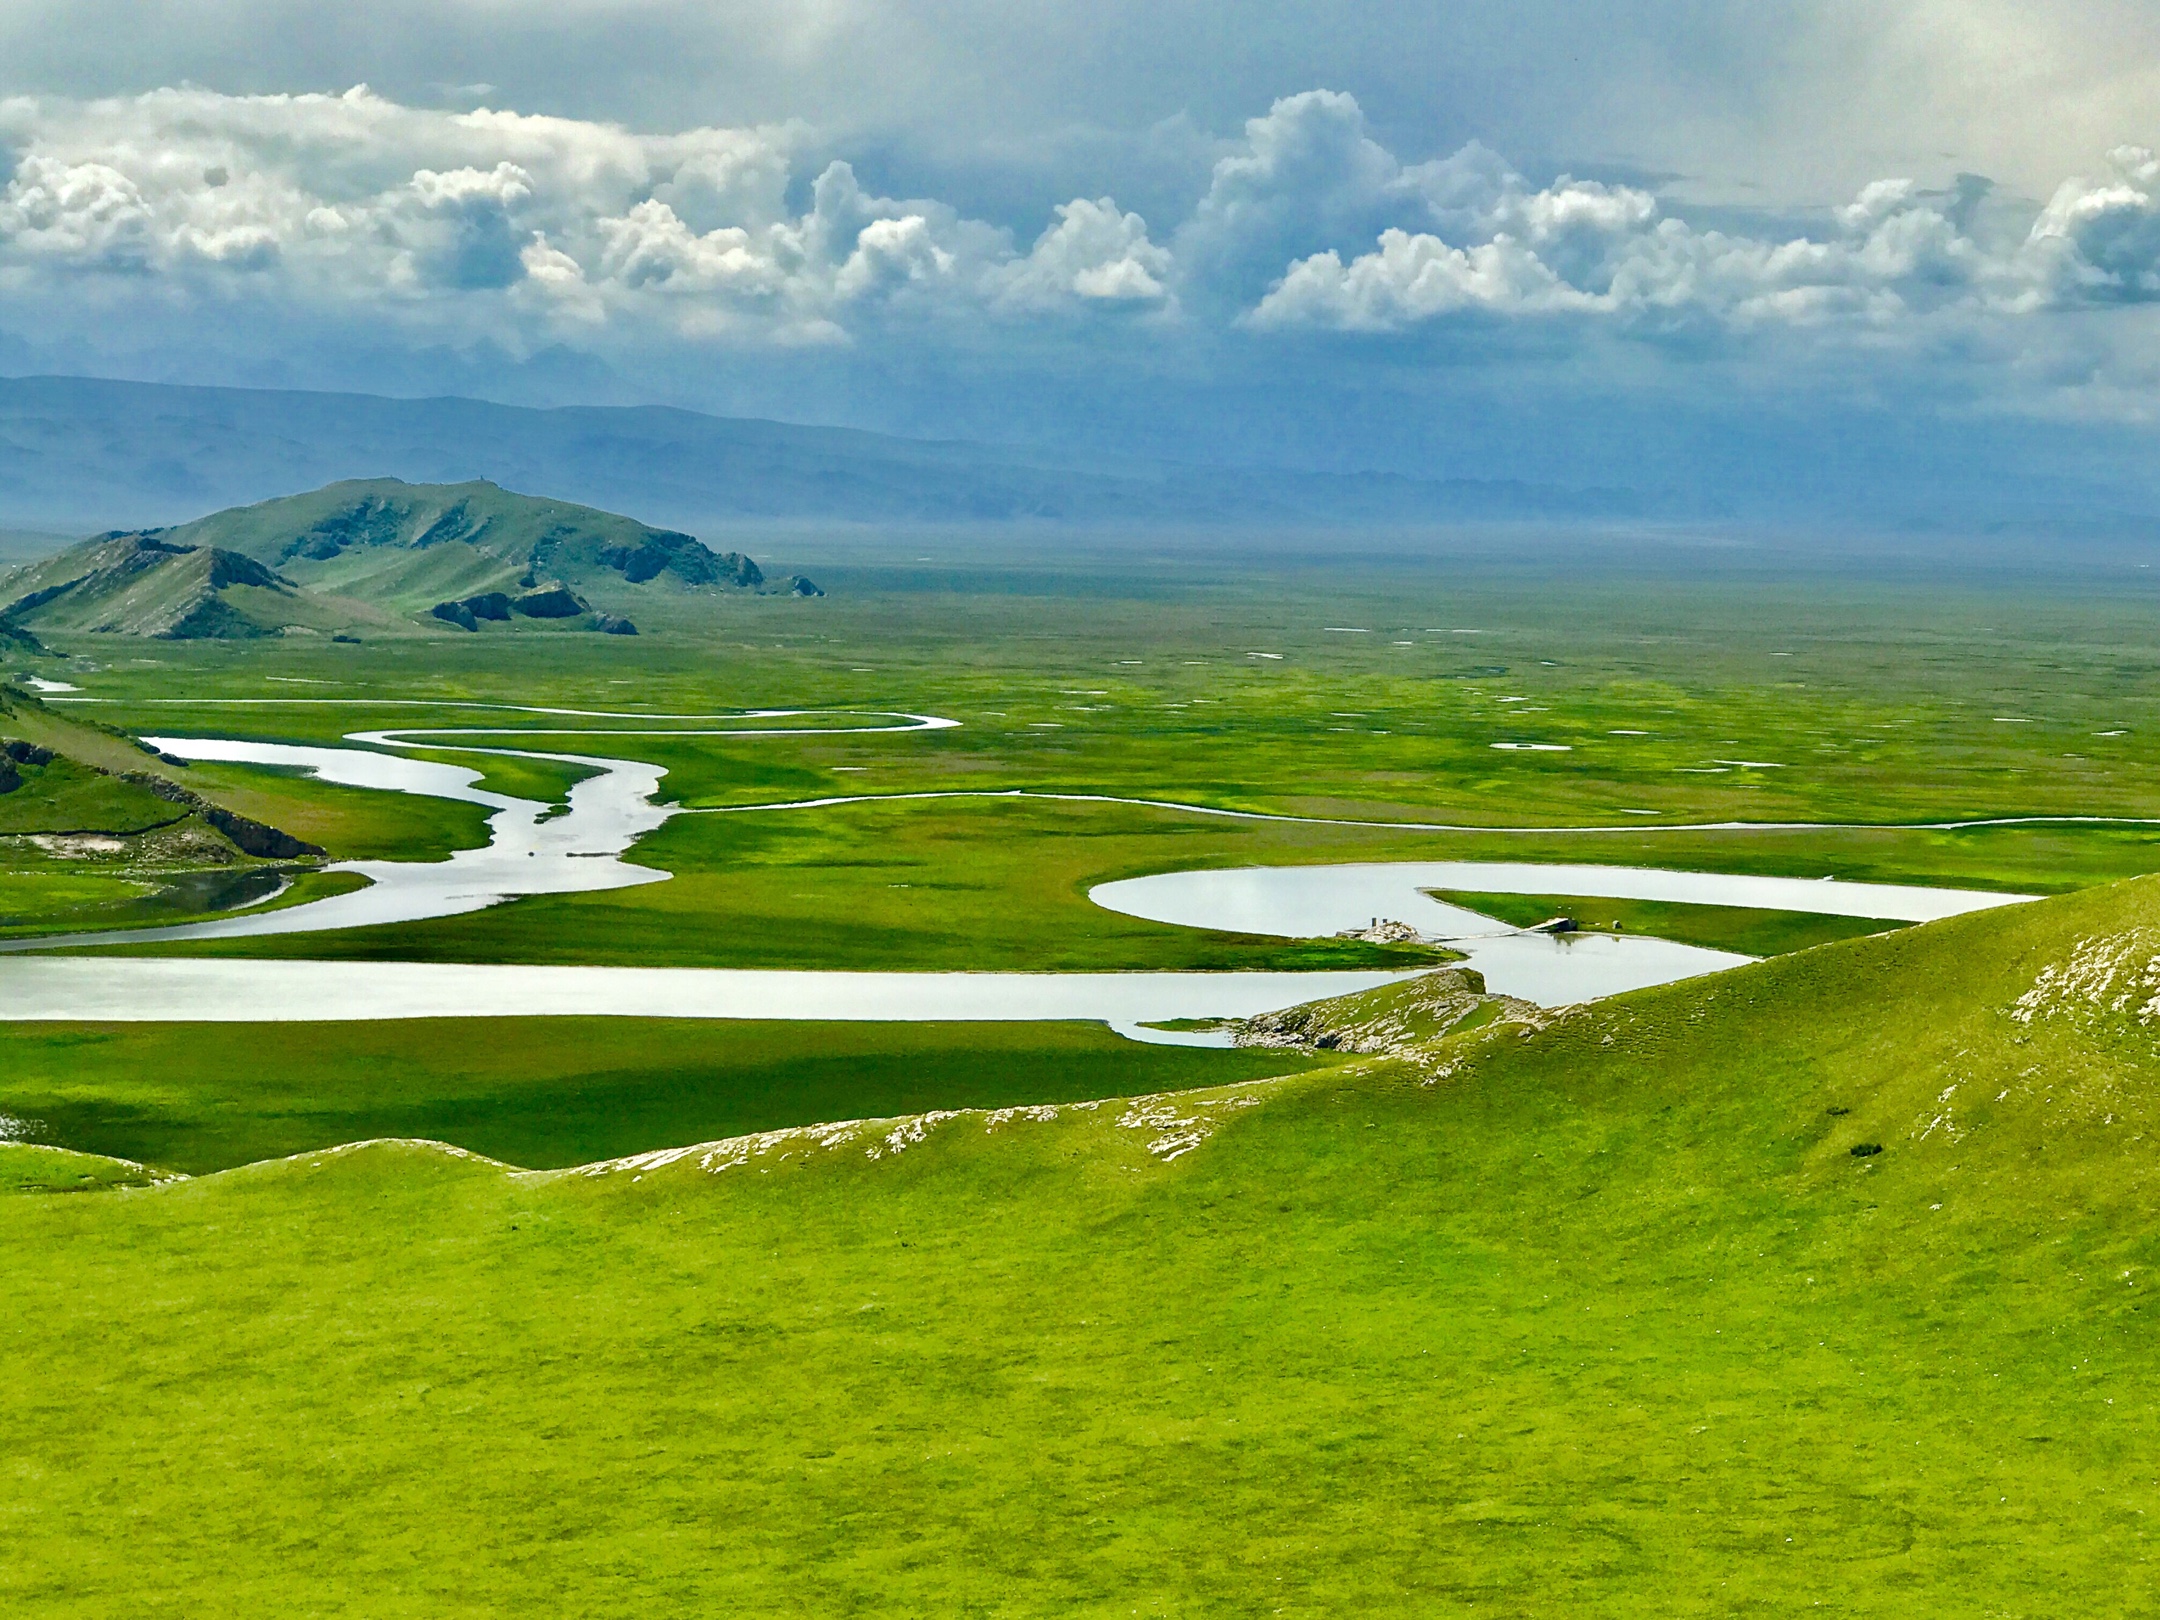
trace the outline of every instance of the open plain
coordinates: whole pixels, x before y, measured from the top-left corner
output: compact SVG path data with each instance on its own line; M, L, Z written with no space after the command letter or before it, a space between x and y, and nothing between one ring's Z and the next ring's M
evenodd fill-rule
M727 1613L2136 1613L2153 1581L2152 1161L2160 674L2142 561L2046 581L1976 569L1921 585L1745 548L1673 571L1669 541L1584 550L1473 534L1322 571L1285 556L1231 580L1108 537L1048 561L1026 536L940 540L942 563L878 564L851 538L797 540L826 598L754 598L631 637L397 635L167 642L59 635L20 667L0 729L83 764L0 802L0 906L14 942L214 915L170 829L237 814L320 852L226 863L281 872L283 907L350 885L338 862L438 860L488 842L487 805L328 783L291 768L153 758L129 735L361 747L477 771L483 792L556 805L598 758L655 764L665 820L622 855L661 879L376 927L68 949L75 956L962 972L1431 970L1445 943L1231 934L1145 922L1089 900L1098 884L1165 871L1398 860L1500 860L1766 874L2052 896L1927 923L1541 894L1443 893L1507 929L1568 912L1581 932L1669 938L1768 960L1572 1008L1469 998L1414 1029L1340 1004L1291 1045L1159 1046L1076 1023L834 1023L651 1017L9 1025L0 1083L6 1333L0 1592L12 1612ZM182 783L206 810L158 796L137 768Z

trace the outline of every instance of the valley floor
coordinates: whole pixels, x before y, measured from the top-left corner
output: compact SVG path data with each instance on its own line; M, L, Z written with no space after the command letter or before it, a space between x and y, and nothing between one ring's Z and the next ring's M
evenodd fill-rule
M727 635L505 650L74 643L47 669L95 701L20 711L94 753L88 718L157 733L318 742L410 721L385 694L604 708L895 705L964 721L936 735L610 739L692 808L967 785L1113 794L1357 819L1569 826L1652 811L1639 834L1505 836L1212 820L1111 804L939 801L676 818L636 847L669 881L331 937L165 948L402 960L1007 968L1400 966L1382 945L1173 930L1088 903L1095 883L1184 867L1393 858L1588 861L2033 891L2041 902L1827 942L1783 913L1720 921L1635 909L1592 924L1744 931L1772 960L1538 1019L1503 1016L1381 1056L1143 1048L1083 1026L699 1025L655 1019L8 1026L0 1112L0 1296L10 1376L0 1382L0 1601L11 1613L628 1614L2138 1614L2152 1607L2160 1343L2151 1331L2160 915L2153 828L2066 824L1931 831L1903 823L2014 815L2160 816L2160 673L2136 582L1561 582L1480 573L1474 557L1450 574L1223 587L1167 573L1094 594L1026 570L910 578L817 565L825 602L746 601ZM347 858L422 858L480 842L479 813L233 765L187 767L193 792ZM559 799L561 766L488 756L492 790ZM1662 831L1680 821L1861 821L1876 829ZM52 856L0 871L54 921ZM334 704L253 703L328 683Z

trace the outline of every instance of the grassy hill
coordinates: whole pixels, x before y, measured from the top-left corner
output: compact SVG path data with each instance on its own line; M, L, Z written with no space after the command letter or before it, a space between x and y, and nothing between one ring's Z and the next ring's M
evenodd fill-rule
M102 536L0 577L0 621L15 629L65 633L102 633L177 639L229 639L262 636L292 625L327 631L385 627L389 617L358 602L317 597L296 588L292 580L237 552L209 545L176 542L154 534Z
M153 1188L0 1198L0 1319L9 1323L0 1598L18 1615L180 1608L384 1616L676 1612L752 1614L2135 1614L2151 1606L2160 1352L2145 1304L2155 1272L2160 879L1818 948L1529 1025L1504 1018L1389 1059L1169 1096L789 1131L569 1171L528 1173L421 1143L360 1145ZM126 1187L141 1166L18 1154L3 1166L19 1185Z
M304 869L325 851L262 818L305 821L323 786L296 780L277 780L272 791L244 788L150 752L127 735L65 716L12 686L0 685L0 938L181 922L280 894L281 903L295 903L353 886L358 879Z
M175 639L243 639L297 629L326 634L376 632L422 624L476 631L485 620L511 626L552 620L584 628L635 629L628 612L678 593L727 591L817 595L815 584L795 577L770 585L755 562L737 552L716 553L691 536L569 503L515 494L482 480L456 485L409 485L393 478L350 482L212 515L171 528L101 536L0 577L0 623L25 631L128 634Z

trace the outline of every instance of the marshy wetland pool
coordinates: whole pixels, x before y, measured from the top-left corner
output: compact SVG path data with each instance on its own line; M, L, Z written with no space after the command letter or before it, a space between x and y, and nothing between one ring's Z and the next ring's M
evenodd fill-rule
M1241 1016L1380 985L1405 975L1383 971L1279 973L899 973L438 964L184 961L101 958L0 964L0 1019L244 1020L334 1019L582 1013L672 1017L873 1020L1099 1020L1136 1039L1217 1045L1224 1035L1146 1029L1151 1023ZM1426 890L1591 895L1919 922L2022 901L2031 896L1867 883L1564 864L1444 861L1334 864L1164 873L1098 885L1089 898L1108 909L1167 925L1294 938L1324 937L1389 917L1463 954L1494 991L1556 1007L1744 965L1751 957L1642 935L1552 935L1520 929L1433 898ZM670 874L619 858L676 811L653 802L665 768L640 761L429 740L503 732L431 730L351 733L352 749L217 738L149 737L151 745L177 758L303 769L331 783L473 802L491 810L489 844L438 862L352 861L327 868L366 876L368 888L276 911L238 914L191 924L10 941L0 951L298 934L453 916L528 895L584 892L666 881ZM480 770L389 752L399 747L475 752L569 764L591 771L558 806L487 791ZM951 723L910 715L894 731Z

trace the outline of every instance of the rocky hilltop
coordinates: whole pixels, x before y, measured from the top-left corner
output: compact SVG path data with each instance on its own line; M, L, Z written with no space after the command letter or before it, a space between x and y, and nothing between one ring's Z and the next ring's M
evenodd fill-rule
M0 636L36 632L125 634L176 639L232 638L281 633L363 634L423 629L476 633L485 626L581 628L616 634L636 634L635 612L672 599L737 595L823 595L815 584L798 576L770 582L754 560L737 552L714 552L692 535L648 526L618 514L508 491L488 481L433 486L378 479L349 481L155 530L110 533L0 577Z

